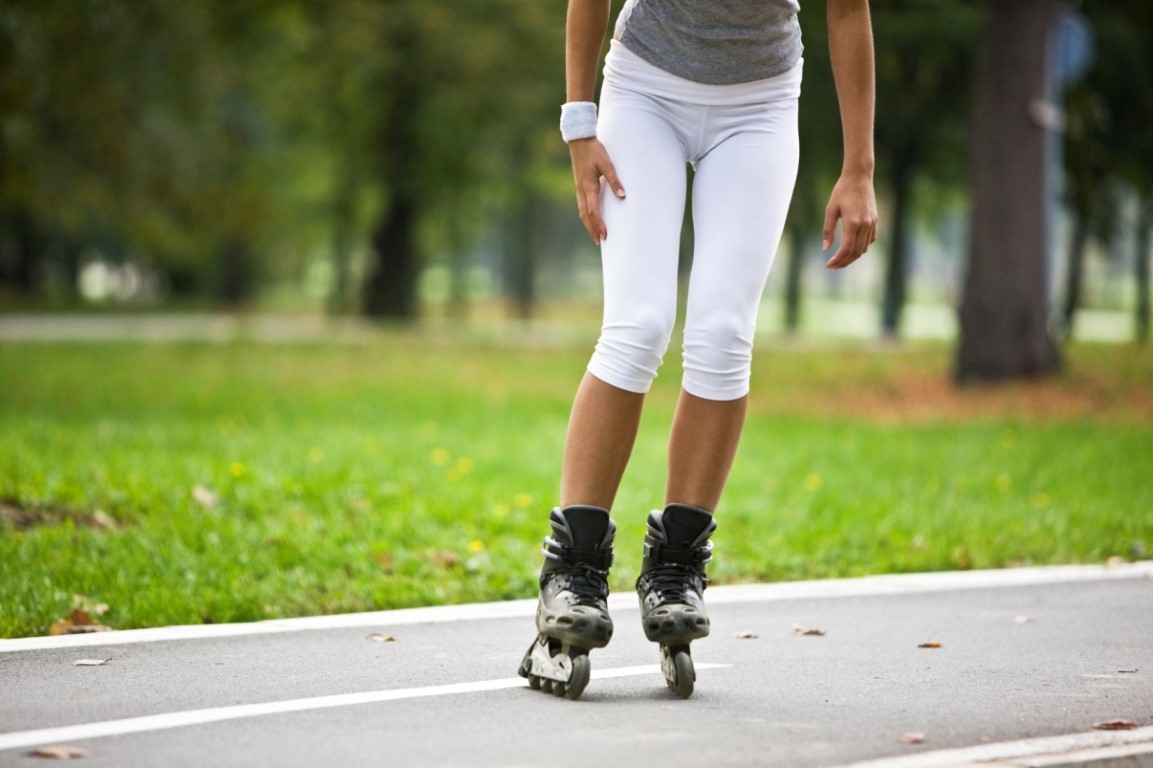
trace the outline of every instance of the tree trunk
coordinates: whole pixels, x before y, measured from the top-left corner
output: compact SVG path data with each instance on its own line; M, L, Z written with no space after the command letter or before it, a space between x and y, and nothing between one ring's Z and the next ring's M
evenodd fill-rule
M227 237L220 249L221 267L219 287L219 297L226 307L237 310L252 298L254 291L254 267L252 263L251 252L247 242L240 236L232 235Z
M1135 280L1137 293L1135 337L1138 342L1143 344L1148 341L1150 320L1150 250L1151 230L1153 230L1153 198L1144 200L1138 220L1136 237Z
M337 191L333 201L332 220L333 227L332 252L332 284L330 288L327 304L328 314L336 316L348 313L350 274L354 233L356 229L356 209L358 193L358 184L349 173L338 181Z
M975 105L971 131L972 207L970 255L960 311L961 335L955 373L958 381L996 381L1056 372L1060 364L1057 346L1049 331L1046 274L1046 244L1045 135L1035 116L1035 108L1045 98L1046 46L1055 6L1054 0L1013 0L989 4L988 24L980 43Z
M892 237L886 266L881 323L882 335L887 339L895 339L899 336L900 320L906 297L910 190L912 166L906 159L895 160L892 177L894 208L892 226Z
M416 214L415 206L405 200L395 200L384 213L383 218L371 237L373 254L364 286L363 309L367 317L397 320L410 320L415 318L418 304L417 295L418 264L415 225Z
M1074 218L1074 229L1070 244L1067 267L1064 302L1062 310L1062 318L1064 337L1073 338L1075 314L1081 303L1084 260L1089 235L1088 219L1086 214L1077 212Z
M791 336L797 334L799 325L802 290L803 259L805 246L804 233L804 227L797 225L790 226L786 271L784 321L786 332Z
M0 215L0 288L7 284L12 292L23 297L31 297L42 293L44 268L43 261L46 243L31 216L18 206Z
M524 194L518 203L512 217L514 224L505 252L506 256L505 270L506 290L513 316L524 321L531 319L535 304L535 254L536 242L535 233L536 205L532 194Z

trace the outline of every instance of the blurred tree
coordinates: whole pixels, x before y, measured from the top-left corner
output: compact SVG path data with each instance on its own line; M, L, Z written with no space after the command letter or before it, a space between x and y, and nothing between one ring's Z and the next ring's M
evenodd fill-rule
M907 277L910 267L910 231L915 213L914 182L918 179L942 185L957 185L963 181L967 117L971 102L972 60L979 19L978 10L973 4L956 0L885 0L873 4L876 57L877 100L876 141L879 178L891 196L891 214L884 228L888 231L881 309L881 332L891 339L899 334L901 312L907 297Z
M563 92L561 24L549 7L513 0L481 0L465 4L403 0L376 0L384 9L372 92L380 103L373 113L377 123L370 128L368 166L381 182L384 202L371 233L372 249L364 285L363 309L370 316L398 319L414 318L417 311L417 280L423 259L421 225L447 206L467 221L476 219L476 211L495 214L488 224L500 220L500 206L494 208L485 191L520 212L515 216L517 237L509 237L505 243L516 262L521 305L531 300L533 195L541 190L533 181L538 167L539 137L543 126L556 121L543 115L557 111L558 97L548 98L547 91Z
M1121 209L1126 196L1136 197L1133 264L1137 297L1135 326L1138 339L1147 338L1149 321L1149 241L1153 218L1153 146L1149 139L1149 127L1153 121L1153 6L1146 4L1087 4L1083 10L1098 40L1094 62L1086 78L1066 93L1066 198L1074 219L1062 316L1067 334L1072 332L1074 314L1080 302L1084 252L1090 237L1108 246L1122 221Z
M1046 86L1047 44L1055 7L1054 0L1016 0L989 4L986 25L980 40L970 152L972 172L972 219L969 260L960 311L960 340L955 373L958 380L1001 380L1049 373L1058 369L1060 360L1057 346L1049 331L1046 271L1045 154Z
M163 267L179 286L204 289L233 303L252 295L258 271L256 257L269 250L271 200L280 193L272 160L275 153L273 131L261 99L277 70L266 67L269 52L277 48L275 17L286 5L269 1L188 3L163 0L109 0L87 3L52 3L12 0L0 7L0 47L7 59L0 77L0 275L24 294L42 292L53 269L62 273L56 284L73 291L81 248L97 248L99 257L111 261L144 261Z

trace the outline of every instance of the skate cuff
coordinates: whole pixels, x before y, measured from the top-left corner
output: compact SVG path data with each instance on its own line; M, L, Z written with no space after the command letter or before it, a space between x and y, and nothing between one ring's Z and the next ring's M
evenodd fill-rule
M712 543L708 542L705 546L692 548L673 547L657 543L646 542L644 544L643 557L645 561L663 565L670 564L689 566L703 565L711 561Z
M613 554L612 549L574 547L561 544L550 538L545 540L542 547L543 554L550 559L559 560L569 563L581 563L602 572L608 572L613 562Z

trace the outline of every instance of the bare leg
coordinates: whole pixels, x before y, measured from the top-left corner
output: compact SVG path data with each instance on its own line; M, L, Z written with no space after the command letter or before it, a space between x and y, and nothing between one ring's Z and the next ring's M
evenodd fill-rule
M716 510L737 450L747 410L747 396L732 401L718 401L703 399L682 391L679 399L670 437L668 473L665 502L688 504L712 511Z
M568 427L561 481L561 505L566 506L576 504L598 506L610 511L634 445L645 395L619 389L586 372L577 391Z

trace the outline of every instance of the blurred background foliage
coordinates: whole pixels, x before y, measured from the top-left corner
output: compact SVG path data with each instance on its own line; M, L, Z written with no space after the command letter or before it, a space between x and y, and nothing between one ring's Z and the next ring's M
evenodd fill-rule
M495 308L521 318L599 295L597 253L576 218L566 151L555 127L564 93L564 2L508 0L7 0L0 7L0 310L175 306L309 310L403 320L438 315L461 319ZM822 271L818 244L825 201L841 162L840 126L828 57L823 3L803 3L806 66L802 113L802 168L780 261L769 287L775 325L790 331L804 325L805 302L856 301L877 318L858 334L910 335L925 321L955 333L952 308L960 304L971 198L970 130L981 45L1005 4L965 0L876 0L872 4L877 50L877 180L883 219L882 239L863 267L833 276ZM1153 11L1147 3L1056 4L1048 0L1018 0L1046 4L1052 40L1072 18L1090 65L1051 93L1049 135L1059 149L1049 184L1057 199L1044 265L1055 313L1071 334L1078 309L1108 310L1123 318L1117 338L1147 335L1149 235L1153 220ZM910 304L929 309L904 321Z

